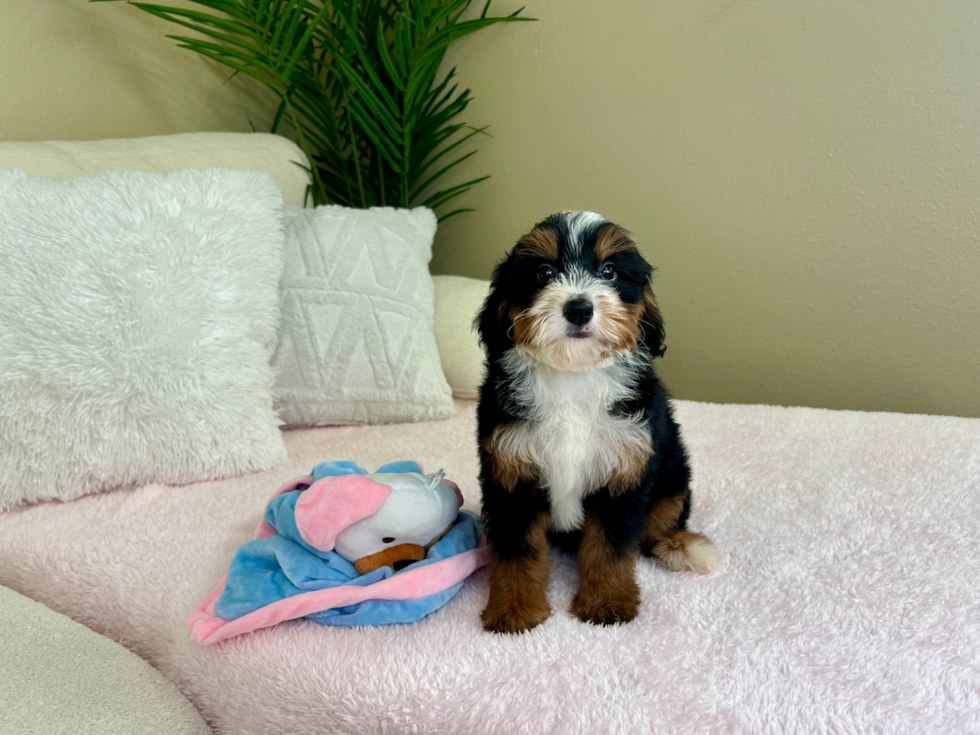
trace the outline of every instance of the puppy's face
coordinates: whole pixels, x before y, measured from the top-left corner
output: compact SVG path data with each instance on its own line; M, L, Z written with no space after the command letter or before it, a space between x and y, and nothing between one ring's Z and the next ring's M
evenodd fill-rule
M491 354L516 346L556 369L580 371L598 366L616 351L634 349L644 343L653 357L662 354L662 322L649 282L652 271L625 230L592 212L565 212L547 217L522 238L495 272L490 293L477 325Z

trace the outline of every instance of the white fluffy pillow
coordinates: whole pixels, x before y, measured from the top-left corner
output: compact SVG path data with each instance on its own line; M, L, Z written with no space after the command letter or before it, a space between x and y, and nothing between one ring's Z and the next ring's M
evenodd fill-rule
M433 284L428 268L437 221L431 210L379 208L359 210L327 205L311 211L288 205L285 209L286 237L286 263L282 286L282 331L273 363L278 372L276 387L281 418L289 425L361 424L442 419L455 415L452 396L440 362L433 329Z
M71 499L91 492L152 482L180 483L231 476L270 467L286 458L272 399L273 374L269 364L277 334L279 280L283 264L282 197L268 173L211 169L162 175L131 172L63 179L26 176L22 171L0 172L0 509L49 498Z

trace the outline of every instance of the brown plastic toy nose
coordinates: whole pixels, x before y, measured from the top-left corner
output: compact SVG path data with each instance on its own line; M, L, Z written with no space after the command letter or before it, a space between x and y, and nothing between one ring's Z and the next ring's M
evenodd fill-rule
M371 555L359 559L354 562L355 570L360 574L364 574L384 566L392 566L396 571L414 562L424 559L426 555L426 550L423 546L405 543L390 547Z
M592 302L585 299L575 299L566 303L564 307L564 317L571 323L577 326L582 326L589 322L592 318L594 313L594 308Z

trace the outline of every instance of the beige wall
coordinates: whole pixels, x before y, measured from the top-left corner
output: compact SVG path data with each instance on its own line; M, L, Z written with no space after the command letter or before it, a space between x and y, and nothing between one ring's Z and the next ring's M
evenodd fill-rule
M79 140L152 135L196 131L249 131L250 118L258 130L267 131L276 107L267 92L252 80L237 77L229 82L230 71L177 47L164 33L181 33L179 28L122 3L89 3L84 0L0 0L0 140ZM191 5L183 0L163 5Z
M855 2L851 0L690 0L528 1L539 23L493 28L459 44L451 59L475 94L468 121L493 126L463 175L493 174L469 196L479 212L446 224L438 236L434 270L483 277L523 230L550 211L593 208L631 229L658 270L655 285L667 320L669 349L661 371L677 396L687 398L980 416L980 4L976 0ZM498 0L498 13L525 4Z
M489 29L460 43L451 57L476 95L468 122L493 124L492 135L460 175L494 174L466 199L478 212L448 223L438 234L434 270L484 277L506 248L540 216L565 208L595 208L632 229L658 271L656 285L668 323L668 353L661 370L678 397L980 416L980 4L973 0L883 0L879 2L772 0L528 0L542 22ZM82 0L0 0L0 140L91 139L209 130L266 130L274 104L259 86L186 52L162 37L174 28L121 3L88 4ZM514 0L496 0L497 11L518 7Z

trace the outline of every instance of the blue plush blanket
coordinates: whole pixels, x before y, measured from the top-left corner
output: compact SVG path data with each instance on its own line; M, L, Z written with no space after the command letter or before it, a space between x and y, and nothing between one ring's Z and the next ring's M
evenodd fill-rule
M341 586L368 586L389 578L428 566L478 547L482 532L482 519L468 511L460 511L452 528L429 548L426 559L414 563L397 572L390 567L382 567L363 575L358 574L351 563L334 551L320 551L306 543L297 528L296 505L304 490L297 490L274 497L267 507L264 516L265 523L275 532L271 536L250 541L242 546L231 561L224 588L214 604L213 615L225 621L231 621L288 598L312 591ZM444 604L456 594L462 585L460 581L436 593L415 599L369 599L352 605L315 611L302 616L319 623L333 625L369 625L418 621ZM313 481L350 474L369 474L352 462L332 462L318 464L313 473ZM415 462L397 462L379 468L378 473L422 472Z

